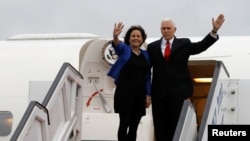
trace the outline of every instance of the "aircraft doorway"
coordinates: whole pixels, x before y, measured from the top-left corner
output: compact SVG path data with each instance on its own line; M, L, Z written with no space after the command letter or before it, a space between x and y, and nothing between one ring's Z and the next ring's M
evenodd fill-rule
M191 76L193 80L194 87L194 91L192 97L190 98L196 110L196 111L198 126L200 125L202 118L202 117L206 103L212 81L213 76L216 64L217 61L213 60L190 60L188 64Z

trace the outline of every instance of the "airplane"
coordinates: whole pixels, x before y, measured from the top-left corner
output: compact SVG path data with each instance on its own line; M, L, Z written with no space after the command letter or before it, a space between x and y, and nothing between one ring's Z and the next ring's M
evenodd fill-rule
M32 34L16 35L0 42L0 62L1 66L0 73L0 141L6 141L13 140L21 136L23 140L34 139L41 130L32 130L36 119L52 125L42 125L44 133L38 134L49 140L80 140L84 141L111 140L117 140L116 134L120 117L113 110L113 96L115 88L113 80L109 77L106 74L112 64L116 61L117 57L112 49L111 44L112 38L103 38L91 33L68 33L66 34ZM192 99L185 102L178 125L175 136L175 141L180 141L189 138L193 140L206 141L207 137L207 125L212 124L249 124L250 112L248 112L248 87L250 83L250 67L246 61L250 59L250 36L221 36L219 40L206 51L200 54L196 55L190 57L189 64L190 73L194 81L194 93ZM49 103L47 97L53 89L56 91L55 95L62 95L72 92L79 93L70 89L79 89L80 93L80 98L76 95L71 102L62 98L53 102L68 106L69 111L79 113L71 117L67 116L70 112L65 115L65 119L55 120L52 116L63 116L60 112L66 109L62 109L58 106L53 109ZM154 137L151 107L149 107L146 114L142 119L139 125L138 132L138 141L153 141ZM30 112L32 119L32 123L24 123L22 122L30 106L36 109L43 109L48 116L31 115L35 113L44 113L42 112ZM149 43L159 38L152 37L147 39L142 48L146 49L148 43ZM195 78L206 78L210 80L206 82L198 82ZM203 37L189 37L193 41L199 41ZM74 108L67 103L75 103ZM18 131L22 126L26 130ZM61 74L62 70L66 71L66 74ZM60 133L56 132L55 129L60 129ZM58 76L62 76L59 83ZM61 91L57 90L57 86L60 87ZM74 72L68 73L68 69L72 71ZM20 136L16 133L23 133Z

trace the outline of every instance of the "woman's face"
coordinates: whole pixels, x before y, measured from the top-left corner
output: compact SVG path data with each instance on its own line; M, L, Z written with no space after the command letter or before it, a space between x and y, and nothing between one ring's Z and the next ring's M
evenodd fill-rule
M143 41L143 39L140 31L138 30L133 30L131 33L129 41L130 42L130 46L135 48L136 47L140 47L142 45Z

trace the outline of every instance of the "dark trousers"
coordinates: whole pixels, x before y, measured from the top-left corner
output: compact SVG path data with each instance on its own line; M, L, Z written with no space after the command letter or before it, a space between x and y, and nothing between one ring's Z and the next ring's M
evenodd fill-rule
M118 130L118 141L136 141L137 133L138 126L142 116L135 113L136 114L130 114L126 113L125 115L125 113L123 114L119 113L120 121L120 122Z
M172 141L175 131L179 118L180 113L182 108L183 102L183 100L169 96L168 98L161 98L152 100L152 106L153 118L155 134L156 141Z

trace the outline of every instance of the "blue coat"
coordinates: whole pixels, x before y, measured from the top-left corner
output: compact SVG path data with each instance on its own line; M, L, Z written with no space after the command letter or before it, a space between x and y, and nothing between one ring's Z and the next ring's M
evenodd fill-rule
M117 84L117 80L119 76L120 72L123 67L127 62L129 59L131 55L132 51L131 47L122 42L120 42L114 49L117 55L119 56L117 61L113 64L111 68L107 74L107 75L111 77L115 80L115 84ZM146 87L147 95L151 95L151 71L149 71L146 77ZM143 54L150 66L151 66L149 57L147 51L145 50L140 49L141 53ZM112 42L112 46L114 46L113 44Z

